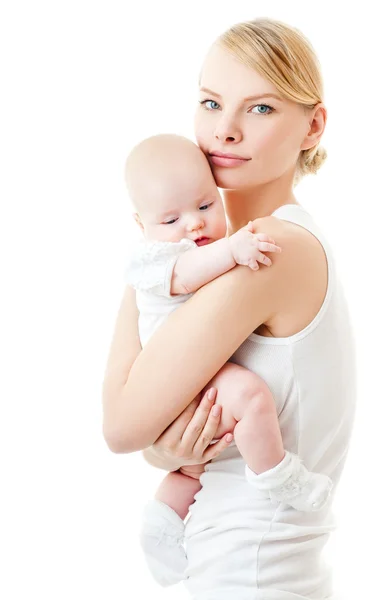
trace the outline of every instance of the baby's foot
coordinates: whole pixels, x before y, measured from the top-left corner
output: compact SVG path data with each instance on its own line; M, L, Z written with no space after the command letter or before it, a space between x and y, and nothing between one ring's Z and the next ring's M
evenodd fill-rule
M172 585L185 579L185 570L187 566L187 558L183 544L185 526L183 521L175 511L166 504L153 498L146 506L143 512L143 519L139 537L147 564L156 582L164 587Z
M269 498L273 501L286 503L290 505L294 508L301 511L317 511L322 509L327 502L333 486L332 480L326 475L319 473L309 471L302 463L300 458L295 454L286 451L285 457L276 467L258 475L251 470L246 464L245 468L246 480L257 489L264 492L264 497Z

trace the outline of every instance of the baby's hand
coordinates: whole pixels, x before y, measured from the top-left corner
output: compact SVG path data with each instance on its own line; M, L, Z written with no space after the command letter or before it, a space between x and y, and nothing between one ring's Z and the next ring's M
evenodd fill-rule
M248 266L253 270L259 270L258 262L262 263L267 266L271 266L272 262L263 252L281 252L281 248L275 245L275 241L266 234L258 233L253 233L253 224L251 220L247 225L239 230L228 238L232 254L236 264Z

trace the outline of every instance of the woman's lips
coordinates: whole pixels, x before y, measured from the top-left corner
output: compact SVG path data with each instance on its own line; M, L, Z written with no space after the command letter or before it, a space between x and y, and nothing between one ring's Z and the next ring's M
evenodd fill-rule
M212 163L218 166L227 167L233 167L241 165L251 159L248 159L234 156L234 155L210 154L209 156Z

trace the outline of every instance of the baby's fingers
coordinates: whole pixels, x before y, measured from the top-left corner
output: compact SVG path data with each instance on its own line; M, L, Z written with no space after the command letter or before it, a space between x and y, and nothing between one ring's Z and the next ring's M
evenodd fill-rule
M268 242L272 244L276 244L275 240L266 234L262 233L256 233L258 234L254 234L258 241L264 242Z
M257 248L263 252L276 252L280 253L282 249L278 246L272 243L264 242L258 242L257 246L259 247Z
M257 271L259 268L259 266L256 259L251 259L248 261L248 265L252 270Z
M263 253L259 252L257 257L257 261L267 266L271 266L272 265L272 261L266 256Z

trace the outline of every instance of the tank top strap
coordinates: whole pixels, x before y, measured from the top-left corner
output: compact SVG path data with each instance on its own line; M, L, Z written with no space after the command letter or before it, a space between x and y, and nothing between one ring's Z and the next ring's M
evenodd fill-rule
M314 235L320 242L323 247L329 263L333 263L332 250L325 236L308 211L300 205L296 204L287 204L281 206L273 212L271 216L294 223L304 228ZM333 270L333 264L332 265Z
M300 205L296 204L287 204L281 206L273 212L271 216L297 224L311 232L321 243L324 247L325 251L330 250L328 243L320 229L308 211Z

